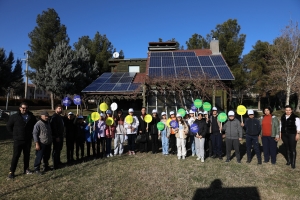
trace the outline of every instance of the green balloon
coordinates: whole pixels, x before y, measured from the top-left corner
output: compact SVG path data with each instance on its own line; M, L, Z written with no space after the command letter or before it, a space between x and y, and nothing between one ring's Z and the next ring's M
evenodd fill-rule
M196 108L200 108L202 105L202 100L198 99L194 100L194 105Z
M165 127L164 123L160 122L158 122L157 125L158 130L162 131L162 129L163 131Z
M93 123L93 120L91 119L91 115L90 113L87 117L86 121L89 123Z
M227 116L226 113L223 112L218 115L218 120L221 122L225 122L227 120Z
M203 109L206 111L210 111L211 109L211 104L209 102L205 102L203 105Z
M176 112L179 114L183 117L186 115L186 111L182 108L181 108Z

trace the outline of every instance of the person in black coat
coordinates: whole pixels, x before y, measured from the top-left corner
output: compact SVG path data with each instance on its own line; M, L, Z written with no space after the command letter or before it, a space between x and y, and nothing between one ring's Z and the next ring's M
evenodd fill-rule
M24 102L22 102L19 107L19 112L9 117L8 124L7 122L7 127L8 131L12 133L14 142L13 147L13 155L11 163L10 172L8 176L9 179L13 179L15 176L15 172L19 158L22 152L23 152L24 160L24 174L30 174L32 173L29 169L30 152L32 141L33 136L32 135L33 129L36 122L37 121L35 116L28 109L28 104Z
M144 107L142 107L141 112L141 116L138 117L139 123L138 130L138 134L139 134L146 138L145 142L140 142L139 145L140 153L144 153L143 152L147 153L148 151L148 145L147 145L149 140L149 136L148 133L149 135L147 128L147 124L144 120L144 118L146 114L146 108Z
M152 120L149 124L149 132L151 136L152 146L152 154L156 154L158 151L158 132L157 123L160 122L160 119L157 114L157 110L155 108L152 112Z
M66 144L67 158L67 162L70 163L74 161L74 156L73 158L74 152L74 148L76 132L75 116L71 111L70 113L69 111L68 116L63 117L64 123L64 125L66 129Z
M55 106L55 112L52 116L50 122L52 132L53 144L52 156L53 164L54 169L58 169L60 164L62 164L60 160L60 156L63 145L64 124L63 119L61 115L63 107L61 107L63 106L59 104Z
M194 137L195 143L196 148L197 160L201 160L201 162L204 162L205 156L205 151L204 147L205 143L205 138L207 131L207 125L206 120L207 119L203 118L203 113L201 112L198 113L198 117L195 121L195 122L193 123L198 125L198 131L195 135Z

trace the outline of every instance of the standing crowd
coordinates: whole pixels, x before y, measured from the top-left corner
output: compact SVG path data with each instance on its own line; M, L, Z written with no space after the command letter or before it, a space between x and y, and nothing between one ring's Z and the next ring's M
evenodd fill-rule
M66 115L62 115L62 105L56 105L54 113L49 120L49 114L45 111L41 111L39 120L29 111L27 103L22 102L19 108L19 112L11 116L7 124L7 128L13 135L13 154L8 179L14 179L17 164L22 152L24 157L24 174L41 174L47 171L59 169L63 164L60 159L65 135L67 164L71 164L75 161L74 156L75 150L76 161L81 161L98 158L111 157L124 154L124 144L127 139L128 155L134 156L139 148L139 153L146 153L150 150L154 154L159 152L159 144L161 140L162 154L166 156L170 154L177 155L178 160L185 159L187 155L187 145L191 147L192 156L197 156L196 160L204 162L207 157L223 159L222 144L225 137L226 151L226 163L230 162L232 148L234 148L237 163L242 163L239 149L244 129L246 134L247 163L251 162L252 158L251 151L253 147L257 157L258 165L262 164L259 140L261 138L263 149L264 163L276 164L277 144L281 138L286 149L286 165L290 165L294 170L296 159L296 144L300 137L300 118L294 114L291 106L287 105L285 109L285 114L279 119L273 115L270 107L263 108L263 116L259 119L254 118L254 110L248 110L248 117L243 123L236 119L234 111L228 111L228 119L223 125L218 119L218 109L213 106L211 115L207 112L195 112L191 109L185 117L171 110L169 118L165 111L159 115L156 109L152 110L152 120L149 124L145 122L146 108L142 107L140 116L135 116L132 107L128 111L128 115L132 116L133 121L129 123L123 115L122 110L118 111L115 117L110 109L100 115L100 120L92 122L70 112ZM33 172L29 168L30 152L33 138L36 152ZM158 129L157 125L160 122L164 124L164 129ZM113 118L113 123L107 125L107 118ZM53 169L49 165L49 160L52 154ZM196 127L197 132L192 131L191 126ZM170 121L174 122L177 126L170 125ZM39 169L43 160L43 170ZM113 150L111 145L114 138L114 145ZM85 145L87 152L84 158Z

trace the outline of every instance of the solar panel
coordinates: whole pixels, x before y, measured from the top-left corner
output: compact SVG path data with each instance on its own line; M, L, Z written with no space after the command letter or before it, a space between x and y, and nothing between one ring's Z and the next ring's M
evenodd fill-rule
M134 72L125 72L123 77L135 77L136 73Z
M190 73L188 67L177 67L176 70L177 78L190 78Z
M185 57L174 57L175 65L176 66L187 66L187 63Z
M212 63L216 66L222 65L226 65L226 64L222 56L220 55L216 55L214 56L210 56L212 61L214 62Z
M162 76L168 78L175 77L175 69L173 68L162 68Z
M149 67L161 67L161 57L150 57L150 62Z
M162 57L162 67L174 67L174 62L173 57Z
M161 68L149 68L149 76L152 77L161 77Z
M91 84L81 91L84 92L88 92L97 91L97 89L103 84L101 83L97 83L95 84Z
M113 73L110 78L119 78L123 77L124 73Z
M213 63L211 61L209 56L198 56L201 66L213 66Z
M231 72L227 66L226 65L224 66L216 67L216 69L218 72L221 79L226 80L234 80L234 78Z
M117 77L115 78L110 78L104 83L115 83L119 82L120 78L121 77ZM113 76L112 75L112 77L113 77Z
M119 83L131 83L133 79L133 77L122 77L119 81Z
M113 73L104 73L99 77L110 77L112 74Z
M210 78L215 79L219 79L218 73L217 72L215 68L216 67L202 67L205 75L209 77Z
M139 83L132 83L131 85L130 83L130 87L129 85L128 91L133 91L137 89L140 85Z
M189 70L192 78L198 78L202 76L203 76L203 74L202 67L189 67Z
M97 91L110 91L114 88L116 84L114 83L105 84L107 83L103 84L100 88L99 87Z
M197 57L186 57L186 59L189 67L190 66L200 66L200 65L199 61Z
M176 56L196 56L195 53L196 52L175 52L177 51L173 52L173 55Z
M165 56L173 56L172 52L151 52L151 57L156 56L164 57Z
M102 78L102 75L101 77L95 80L94 83L105 83L106 82L108 78Z
M127 91L128 87L129 87L130 83L123 84L121 83L117 83L116 85L115 83L115 87L111 90L114 91Z

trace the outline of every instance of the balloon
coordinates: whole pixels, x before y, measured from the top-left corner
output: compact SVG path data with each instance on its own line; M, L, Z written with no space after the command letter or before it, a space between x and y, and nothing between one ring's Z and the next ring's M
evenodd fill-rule
M188 120L188 124L191 125L194 123L195 119L191 118Z
M144 117L144 121L147 123L150 123L152 120L152 116L149 114L148 114Z
M239 115L243 115L247 113L246 112L247 110L245 106L241 105L240 104L237 108L237 112Z
M80 105L81 103L81 97L79 95L75 95L73 99L73 103L76 105Z
M162 131L163 129L164 131L165 125L165 124L161 122L158 122L157 125L158 130Z
M196 108L200 108L202 105L202 100L198 99L196 99L195 101L194 99L194 104Z
M227 120L227 116L226 113L223 112L218 115L218 120L221 122L225 122Z
M100 106L99 106L101 111L104 112L107 110L108 110L108 105L104 102L105 103L101 103Z
M172 120L170 123L170 125L173 129L174 127L174 129L179 127L178 122L176 120Z
M88 122L86 123L93 123L93 120L91 119L91 115L90 113L87 117L86 121Z
M112 111L118 110L117 109L118 107L117 102L116 104L115 102L110 105Z
M183 117L186 115L186 111L182 108L181 108L176 112L179 114Z
M193 104L192 103L191 110L195 112L197 111L197 107Z
M127 115L125 118L125 122L129 124L132 124L133 122L133 117L131 115Z
M69 97L65 97L63 100L63 105L67 107L68 106L70 106L72 101Z
M113 125L114 121L112 117L108 117L106 120L106 125L110 126Z
M211 104L209 102L205 102L203 105L203 109L206 111L210 111L211 109Z
M100 119L100 114L98 112L95 112L91 113L91 119L94 121L96 121Z
M199 132L199 126L196 124L192 124L190 127L190 131L195 134Z
M169 128L170 126L170 122L172 121L171 118L169 118L166 123Z

